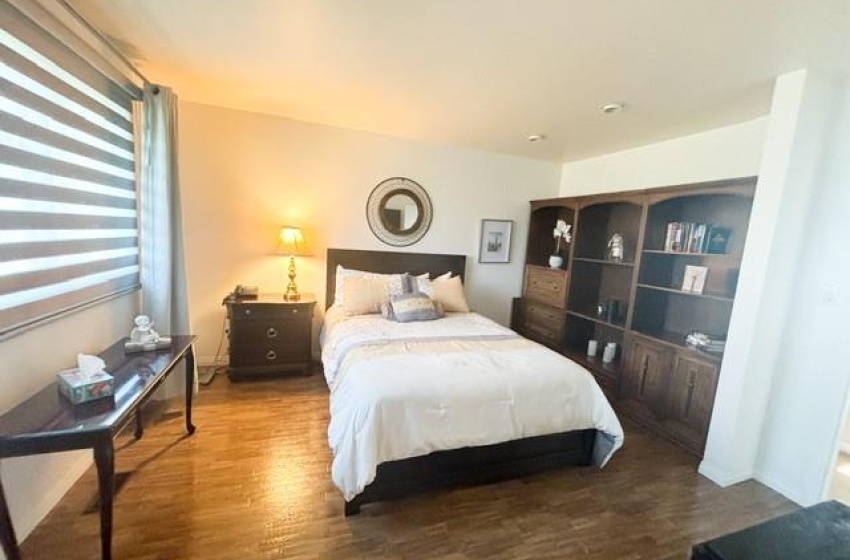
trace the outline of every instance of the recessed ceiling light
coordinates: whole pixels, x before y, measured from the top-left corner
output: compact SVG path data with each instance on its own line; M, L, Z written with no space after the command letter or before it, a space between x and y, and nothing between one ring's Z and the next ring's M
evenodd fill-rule
M625 103L623 102L611 102L605 104L600 107L601 111L606 114L610 114L617 113L623 110Z
M541 134L529 134L526 139L530 142L538 142L546 139L546 136Z

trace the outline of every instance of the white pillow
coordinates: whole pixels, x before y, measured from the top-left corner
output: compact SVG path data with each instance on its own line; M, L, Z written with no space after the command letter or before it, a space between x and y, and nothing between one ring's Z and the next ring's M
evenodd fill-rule
M448 272L431 280L429 272L415 277L414 276L415 284L411 286L411 291L416 291L424 293L433 299L434 291L432 284L434 282L438 282L448 280L452 277L452 272Z
M344 286L344 297L343 308L347 316L371 314L381 312L381 305L390 301L388 282L384 278L355 275L347 276Z
M345 268L337 264L334 300L334 305L339 306L344 306L345 292L344 285L346 277L357 276L372 278L382 278L387 282L388 288L388 292L390 297L406 293L407 289L407 274L382 274Z
M446 312L459 312L468 313L470 310L464 294L461 278L458 276L445 280L440 280L432 282L432 286L434 291L433 300L441 304Z

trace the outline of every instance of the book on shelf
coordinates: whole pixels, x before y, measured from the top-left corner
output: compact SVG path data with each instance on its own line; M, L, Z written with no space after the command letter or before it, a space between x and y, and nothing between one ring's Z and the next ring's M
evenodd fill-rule
M664 251L669 252L696 253L706 253L708 249L712 231L724 229L728 237L728 228L715 228L710 224L702 222L668 222L664 246ZM725 247L720 252L725 251Z

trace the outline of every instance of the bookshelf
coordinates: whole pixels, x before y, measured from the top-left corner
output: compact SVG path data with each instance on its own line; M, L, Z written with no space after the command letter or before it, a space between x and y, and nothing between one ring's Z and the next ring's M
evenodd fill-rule
M687 346L686 335L695 331L707 334L714 340L726 338L734 301L757 178L748 178L599 195L532 201L525 279L522 297L518 299L512 323L520 333L544 343L588 369L618 411L662 435L698 456L703 452L723 352L709 353ZM565 261L561 271L546 270L552 242L552 230L558 218L572 224L573 240L564 255ZM546 273L559 284L545 286L559 295L556 303L542 310L536 293ZM622 259L612 260L608 251L608 242L616 232L623 238ZM608 342L617 342L618 352L612 363L602 363L601 348ZM586 356L588 340L597 340L600 350L595 357ZM534 307L530 317L522 317L522 310ZM548 330L540 327L542 322L548 322ZM610 313L612 301L617 312Z

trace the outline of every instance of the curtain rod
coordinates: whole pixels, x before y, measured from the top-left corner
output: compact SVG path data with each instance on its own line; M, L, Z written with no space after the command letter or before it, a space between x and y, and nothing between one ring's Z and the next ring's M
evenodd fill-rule
M123 62L129 69L134 74L141 79L144 85L151 85L151 83L120 50L115 47L112 43L100 30L95 27L72 6L71 6L67 0L55 0L60 4L80 23L86 28Z

